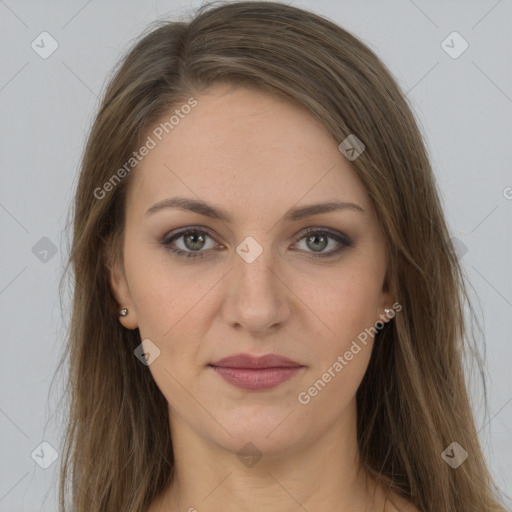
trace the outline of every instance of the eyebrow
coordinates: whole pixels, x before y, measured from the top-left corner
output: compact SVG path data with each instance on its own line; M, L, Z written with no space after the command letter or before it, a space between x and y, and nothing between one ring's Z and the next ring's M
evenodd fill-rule
M209 204L205 201L182 197L174 197L162 200L156 203L146 211L145 216L150 215L168 208L173 208L192 212L228 223L232 221L232 217L227 211ZM365 212L363 208L357 204L349 202L337 201L329 201L327 202L308 205L291 209L284 215L284 221L289 222L297 221L303 218L323 213L334 211L347 211L345 210Z

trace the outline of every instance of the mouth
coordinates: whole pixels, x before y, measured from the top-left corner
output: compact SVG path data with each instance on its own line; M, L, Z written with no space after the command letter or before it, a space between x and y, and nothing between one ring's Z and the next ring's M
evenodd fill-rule
M274 354L270 354L263 356L253 356L249 354L237 354L217 361L208 365L221 377L227 382L239 388L254 391L271 389L290 379L305 367L301 364L279 355Z

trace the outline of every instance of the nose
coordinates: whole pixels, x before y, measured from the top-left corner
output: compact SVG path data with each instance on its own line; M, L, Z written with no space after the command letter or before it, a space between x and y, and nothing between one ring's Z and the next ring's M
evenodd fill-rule
M285 323L290 314L290 296L291 292L286 281L277 268L276 261L271 252L265 248L261 254L253 261L245 259L237 253L234 257L233 268L226 277L223 313L224 320L232 327L239 329L243 329L255 334L261 334L276 328Z

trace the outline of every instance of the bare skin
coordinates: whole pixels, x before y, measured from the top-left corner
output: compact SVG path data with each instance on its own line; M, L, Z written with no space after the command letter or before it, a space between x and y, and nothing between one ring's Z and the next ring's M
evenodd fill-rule
M149 339L161 352L148 368L168 402L175 463L173 483L150 505L149 512L278 511L351 511L416 510L394 495L389 496L361 469L357 444L355 394L367 368L374 340L371 336L340 372L332 372L333 364L348 351L360 333L382 320L385 308L392 309L395 301L385 286L386 262L385 240L366 190L330 135L306 110L256 91L218 83L197 97L198 104L138 165L127 199L124 261L113 268L110 281L119 304L130 312L119 320L129 329L139 328L142 340ZM210 365L213 361L237 353L278 354L299 362L302 369L288 380L268 390L244 390L225 381ZM221 220L173 207L146 214L155 203L176 196L199 199L227 211L232 219ZM291 209L329 201L346 201L358 206L311 215L290 222L283 215ZM161 241L192 225L203 237L181 236L169 244L187 253L202 252L203 258L189 258L171 253ZM252 237L263 251L254 261L248 262L235 250L248 237ZM331 368L331 379L314 395L304 393ZM236 454L249 445L259 459L252 465ZM343 243L321 233L305 235L307 227L344 236ZM297 398L301 392L310 398L307 404Z

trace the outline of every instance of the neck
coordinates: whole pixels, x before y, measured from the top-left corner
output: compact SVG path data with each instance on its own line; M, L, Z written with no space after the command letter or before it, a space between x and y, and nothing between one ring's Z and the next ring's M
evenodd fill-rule
M170 411L175 468L172 483L161 498L159 510L163 512L187 511L192 512L233 512L241 510L252 512L271 509L283 512L295 512L301 508L310 512L330 510L367 512L373 510L375 482L360 467L356 427L355 401L347 407L344 415L315 441L295 446L288 446L283 450L274 449L247 456L237 455L237 451L221 445L197 432Z

